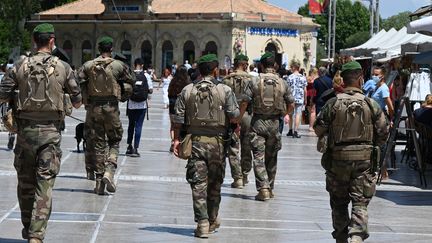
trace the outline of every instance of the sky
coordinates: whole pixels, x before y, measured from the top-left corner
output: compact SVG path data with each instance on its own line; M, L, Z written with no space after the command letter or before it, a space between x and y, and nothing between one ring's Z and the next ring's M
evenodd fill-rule
M421 7L430 4L432 4L432 0L380 0L380 13L382 18L386 18L404 11L412 11L412 12ZM289 10L296 13L300 6L302 6L309 1L307 0L268 0L268 2L273 4L284 8ZM369 4L368 0L363 2L366 4Z

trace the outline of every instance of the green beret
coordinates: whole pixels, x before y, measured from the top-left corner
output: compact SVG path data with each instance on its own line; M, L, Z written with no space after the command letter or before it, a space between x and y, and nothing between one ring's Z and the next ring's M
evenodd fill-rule
M342 68L341 72L343 73L343 72L351 70L362 70L362 66L356 61L352 61L350 62L349 62L343 65Z
M98 45L101 46L105 46L112 45L113 43L113 39L111 37L107 36L104 36L100 38L98 42Z
M200 58L199 57L198 64L213 62L218 61L218 59L216 55L214 54L208 54L206 55L205 55Z
M260 61L263 61L268 58L274 57L273 53L269 52L267 52L261 56Z
M33 31L33 34L37 33L42 34L49 33L51 33L49 34L54 33L54 26L50 24L46 23L42 23L44 24L40 24L35 27Z
M249 61L249 60L248 56L247 56L243 54L240 54L236 56L234 60L235 61Z

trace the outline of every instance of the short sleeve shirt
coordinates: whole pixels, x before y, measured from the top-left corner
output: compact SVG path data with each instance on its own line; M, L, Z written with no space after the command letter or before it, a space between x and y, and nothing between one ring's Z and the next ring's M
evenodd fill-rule
M390 95L390 94L388 86L386 84L382 84L372 95L372 97L380 106L382 110L385 110L386 106L385 99L391 96Z
M297 104L302 104L304 103L305 95L305 91L304 93L305 88L307 85L307 81L305 77L303 75L299 74L291 74L287 79L287 83L291 89L292 90L292 94L294 97L296 105Z

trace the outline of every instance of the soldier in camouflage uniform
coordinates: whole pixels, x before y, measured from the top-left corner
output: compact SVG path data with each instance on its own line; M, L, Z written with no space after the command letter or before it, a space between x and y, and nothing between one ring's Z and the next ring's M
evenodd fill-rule
M218 68L218 63L216 55L212 54L208 54L199 58L199 68L202 78L185 87L178 98L175 106L176 116L174 120L175 127L174 136L174 153L178 156L179 146L179 126L184 124L187 130L187 133L192 135L192 153L187 165L186 178L190 185L192 190L193 204L195 220L198 223L195 232L195 237L207 238L209 233L213 233L220 225L218 218L218 214L221 197L221 186L223 182L225 170L225 145L229 120L239 115L238 105L234 95L230 88L223 84L218 82L215 78Z
M86 119L86 131L89 143L94 145L94 151L96 179L95 193L101 195L105 195L105 185L108 192L114 193L116 189L114 178L119 150L119 144L122 138L123 131L120 119L120 113L118 103L120 101L126 101L130 96L134 80L134 76L123 62L116 60L111 57L113 41L111 37L103 37L99 40L98 45L101 56L85 63L79 72L80 84L82 89L86 91L87 110ZM88 158L91 159L91 153Z
M363 77L362 68L358 62L353 61L346 64L342 67L342 76L346 87L344 92L329 100L319 114L314 126L315 132L319 138L327 137L327 147L322 159L322 164L326 172L326 188L330 195L330 203L332 211L333 226L334 230L332 234L337 243L346 243L350 236L352 243L363 242L368 236L368 216L367 207L375 192L377 175L378 159L376 155L380 145L384 144L388 136L388 124L384 114L377 103L373 100L363 95L361 88L364 81ZM352 205L351 219L349 215L348 206L351 201Z
M249 139L248 138L251 120L251 108L249 104L247 111L243 116L240 124L240 138L237 133L232 132L232 140L228 149L228 156L230 164L232 177L235 181L230 186L234 188L243 188L244 185L248 183L248 175L252 167L252 154ZM224 78L223 83L230 87L234 93L237 99L240 104L243 99L245 87L248 87L252 81L252 76L247 73L249 57L239 53L234 60L234 65L235 71ZM240 160L239 162L239 151L241 147Z
M279 77L274 68L275 64L275 56L271 53L265 53L260 60L264 73L260 73L259 80L252 82L250 86L246 88L245 95L246 99L241 103L241 113L243 116L249 101L253 106L253 114L249 136L250 141L254 158L254 169L256 181L256 187L259 192L254 199L261 201L266 201L275 196L273 192L277 166L277 156L278 152L281 148L281 136L279 132L279 117L288 114L291 110L294 99L289 88L284 80Z
M22 231L23 238L28 239L32 243L42 242L44 238L52 207L52 191L56 177L59 171L62 152L60 146L61 140L60 125L66 114L71 113L71 103L77 109L81 104L81 96L79 86L75 80L71 67L66 63L51 55L55 40L54 27L48 23L36 26L33 32L33 39L37 46L37 51L34 55L19 62L12 69L3 79L0 85L0 101L5 102L12 100L14 105L13 112L18 127L14 166L17 172L18 180L17 194L21 213L21 220L24 227Z

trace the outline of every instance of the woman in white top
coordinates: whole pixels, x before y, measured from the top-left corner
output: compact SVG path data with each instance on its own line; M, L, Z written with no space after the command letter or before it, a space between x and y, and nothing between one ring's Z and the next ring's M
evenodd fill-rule
M166 67L163 71L161 79L159 83L158 90L160 87L162 82L163 84L163 97L164 107L166 110L169 106L168 91L168 89L169 85L172 79L171 72L172 71L167 68Z

